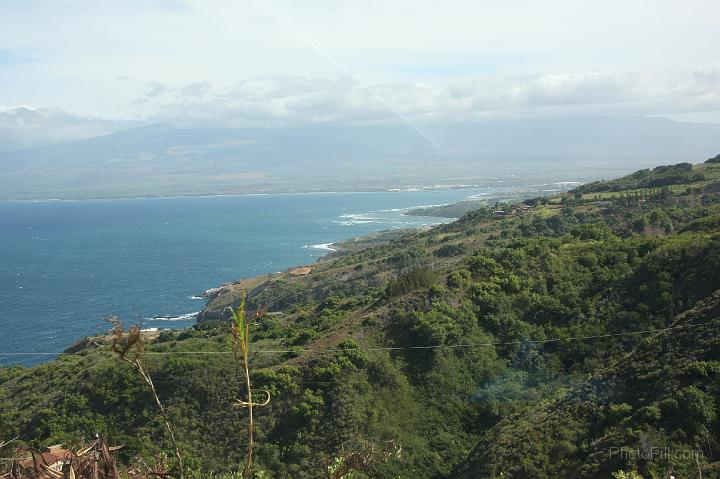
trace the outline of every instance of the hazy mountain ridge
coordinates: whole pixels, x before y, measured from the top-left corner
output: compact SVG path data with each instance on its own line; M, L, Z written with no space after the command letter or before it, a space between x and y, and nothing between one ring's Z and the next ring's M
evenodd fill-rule
M439 184L469 184L492 181L499 176L517 174L527 179L588 180L612 176L660 163L672 163L713 154L720 136L720 125L676 122L659 118L614 117L610 118L574 118L551 120L518 120L453 123L431 123L419 125L430 134L431 141L408 125L319 125L290 128L198 129L158 125L132 129L84 140L0 154L0 198L13 199L105 197L196 194L219 194L291 191L380 189ZM568 177L570 170L579 176Z

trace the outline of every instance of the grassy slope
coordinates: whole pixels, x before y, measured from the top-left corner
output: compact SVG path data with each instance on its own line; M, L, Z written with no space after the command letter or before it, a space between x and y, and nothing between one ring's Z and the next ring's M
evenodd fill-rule
M255 385L272 390L272 404L258 412L258 462L276 477L319 477L325 460L369 442L381 449L393 440L403 446L402 455L380 462L367 472L370 477L567 477L608 477L609 470L636 468L647 474L661 465L608 457L607 449L619 445L637 447L649 440L680 449L702 448L707 478L718 459L718 343L705 340L718 332L717 325L651 339L642 335L557 343L534 343L527 340L629 332L702 318L714 320L714 291L720 288L720 200L708 176L689 188L657 190L641 199L617 194L608 204L578 195L559 196L515 217L499 219L482 208L452 224L375 242L365 249L354 245L315 266L308 276L273 275L246 281L252 306L284 314L269 316L256 323L253 360ZM30 443L83 442L96 431L125 446L124 460L168 450L167 439L142 382L102 346L86 348L39 367L0 369L0 439L17 435ZM232 363L225 322L207 321L188 331L163 333L149 346L147 359L190 465L205 472L233 470L242 460L244 436L240 412L229 405L242 393L238 369ZM207 305L210 319L239 300L240 283L228 287ZM433 286L417 273L425 266L436 272ZM690 471L694 462L677 458L675 471ZM387 297L389 283L413 286ZM458 344L483 345L501 341L497 346L453 347ZM426 350L411 349L419 345L441 346ZM624 358L622 367L606 368Z

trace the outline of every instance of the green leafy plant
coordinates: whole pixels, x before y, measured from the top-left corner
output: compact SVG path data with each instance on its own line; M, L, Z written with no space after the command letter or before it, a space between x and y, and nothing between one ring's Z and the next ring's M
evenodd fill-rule
M635 471L627 472L620 470L622 471L617 471L613 473L612 474L613 479L643 479L641 475Z
M243 477L248 478L252 476L253 447L254 445L253 433L254 427L253 412L253 408L269 404L270 400L270 392L267 390L261 390L266 396L264 401L259 403L253 402L249 362L250 342L250 329L251 323L246 316L246 309L247 293L243 291L241 300L237 308L233 309L233 314L231 335L235 358L243 369L247 394L247 400L237 399L235 406L248 409L248 439L246 465L243 470ZM256 318L262 315L258 312Z

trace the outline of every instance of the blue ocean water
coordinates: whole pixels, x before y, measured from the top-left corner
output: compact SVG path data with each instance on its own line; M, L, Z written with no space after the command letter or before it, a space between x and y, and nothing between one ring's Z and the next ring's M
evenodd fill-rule
M142 322L144 327L186 327L195 321L152 319L156 317L180 317L201 310L205 302L196 296L207 289L229 281L284 270L291 266L310 263L327 253L320 245L385 229L435 224L446 220L402 215L408 208L425 205L452 203L489 190L466 189L396 192L286 194L261 196L187 197L73 201L0 202L0 363L30 364L52 358L48 356L19 356L4 354L11 352L59 352L79 338L107 331L108 325L102 318L118 314L126 322Z

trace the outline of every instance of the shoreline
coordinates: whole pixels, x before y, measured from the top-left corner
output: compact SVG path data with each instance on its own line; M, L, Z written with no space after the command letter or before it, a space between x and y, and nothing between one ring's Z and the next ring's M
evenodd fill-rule
M422 186L410 186L399 188L377 187L369 187L365 189L331 190L298 190L263 192L229 193L183 193L163 195L109 196L98 196L58 198L0 198L0 203L39 203L72 202L96 202L124 200L168 199L185 198L245 197L262 196L341 194L382 193L401 193L480 189L490 187L490 184L486 185L474 184L476 185L444 185Z
M241 197L295 195L336 194L383 193L402 193L481 189L496 187L500 185L509 185L514 181L521 182L510 188L517 188L524 183L533 182L533 178L521 178L514 174L505 176L468 178L468 183L453 183L424 185L384 186L353 187L346 189L303 188L297 189L274 189L229 193L214 193L210 192L157 194L122 194L101 196L93 195L84 196L34 197L0 197L0 203L37 203L97 201L160 199L188 198ZM595 180L591 178L579 181L571 180L559 176L554 178L547 178L545 185L560 185L561 187L572 186Z

